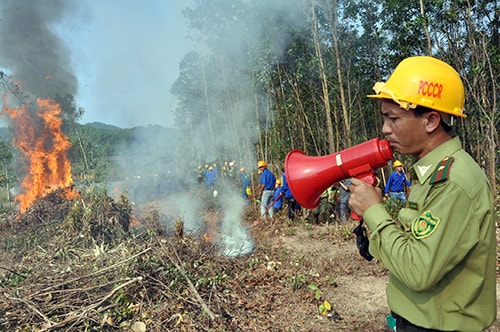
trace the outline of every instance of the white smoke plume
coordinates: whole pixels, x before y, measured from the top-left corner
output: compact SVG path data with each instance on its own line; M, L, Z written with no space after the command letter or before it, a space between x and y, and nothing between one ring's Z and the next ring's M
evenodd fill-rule
M243 200L240 187L236 184L220 181L216 182L217 197L213 197L204 187L196 182L196 173L198 166L217 164L219 172L225 161L236 160L236 177L240 167L255 173L257 157L254 147L259 135L256 121L256 106L263 117L268 116L270 102L260 95L265 105L255 105L256 93L250 73L252 65L245 54L250 50L258 48L264 37L271 41L271 47L279 60L289 37L289 32L276 30L270 35L263 23L265 18L279 13L282 19L288 21L288 26L297 26L307 22L298 0L278 2L259 1L260 5L254 4L251 17L255 17L255 22L246 22L243 28L237 20L228 23L228 33L219 36L212 48L222 53L220 57L224 65L207 61L206 52L205 36L195 36L199 47L195 52L186 55L185 61L194 63L189 69L194 70L193 74L204 74L200 76L208 90L207 95L199 95L200 100L188 100L193 105L204 107L204 112L181 113L178 120L189 118L189 129L181 128L176 137L161 136L137 130L136 142L124 149L120 161L120 169L130 172L128 177L138 179L138 173L142 173L141 180L150 183L144 187L152 189L155 175L161 177L161 188L148 197L164 201L162 213L177 215L181 217L187 230L196 230L204 227L202 217L209 201L217 206L217 212L219 233L217 241L223 253L231 257L249 253L253 250L253 242L248 233L248 229L243 224L243 217L247 202ZM231 1L214 1L218 4L215 10L218 16L224 8L229 12L235 8ZM211 122L210 112L216 113L221 112L228 114L223 121ZM231 92L232 101L225 104L216 103L224 98L216 93L223 93ZM149 195L142 191L136 199ZM191 118L197 115L201 118ZM226 17L232 16L226 13Z

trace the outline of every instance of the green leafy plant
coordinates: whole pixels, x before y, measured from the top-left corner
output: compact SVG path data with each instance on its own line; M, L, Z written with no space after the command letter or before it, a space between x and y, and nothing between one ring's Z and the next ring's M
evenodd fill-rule
M21 283L22 282L27 278L27 276L19 274L19 273L12 272L5 275L0 279L0 287L14 287Z
M386 209L393 219L397 220L400 209L404 207L404 203L403 203L399 200L391 198L388 199L384 201L384 205Z
M297 290L302 288L306 283L306 279L304 275L300 273L299 273L296 275L291 277L292 286L294 290Z
M308 288L314 291L315 293L315 299L318 300L320 299L321 295L319 287L315 284L311 284L307 286L309 287Z
M326 300L324 300L318 307L318 309L321 315L326 316L332 309L332 307L330 303Z

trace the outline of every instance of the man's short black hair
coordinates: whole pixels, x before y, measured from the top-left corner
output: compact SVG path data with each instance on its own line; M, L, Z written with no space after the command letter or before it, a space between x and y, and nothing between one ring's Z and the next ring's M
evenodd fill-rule
M452 131L452 127L446 123L443 119L443 117L439 111L426 107L422 106L418 106L412 111L414 112L416 117L420 117L424 114L429 112L434 111L438 112L441 116L441 123L446 132L450 133Z

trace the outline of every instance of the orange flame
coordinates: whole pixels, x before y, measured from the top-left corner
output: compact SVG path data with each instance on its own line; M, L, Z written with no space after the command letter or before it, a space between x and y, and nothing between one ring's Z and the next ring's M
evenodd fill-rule
M206 231L203 235L203 237L204 241L208 243L212 241L211 235L209 235Z
M67 150L71 147L71 143L62 131L62 120L59 116L62 111L60 105L51 99L44 99L38 98L36 102L38 107L37 116L41 119L37 119L29 113L26 105L16 108L3 110L16 122L14 144L23 154L22 161L26 163L27 174L22 183L23 193L15 197L20 204L20 209L23 213L34 201L60 188L70 187L73 183L71 172L71 165L66 155ZM79 195L76 191L66 191L66 198L70 199Z
M208 242L216 241L218 236L218 219L219 217L217 212L215 211L207 211L207 212L203 219L204 219L205 229L207 231L203 234L203 238L205 242L210 243Z

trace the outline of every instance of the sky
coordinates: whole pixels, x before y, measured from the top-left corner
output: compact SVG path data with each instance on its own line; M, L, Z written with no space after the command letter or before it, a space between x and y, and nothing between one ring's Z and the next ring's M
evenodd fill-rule
M181 10L191 4L191 0L105 0L33 2L29 1L5 0L0 20L0 29L9 30L9 35L16 35L11 28L16 20L7 18L13 13L19 13L17 21L38 21L26 18L28 14L33 16L38 15L41 21L38 26L28 24L18 30L19 36L23 30L28 31L32 28L33 33L26 33L16 40L24 39L24 46L19 44L10 61L3 61L0 66L17 74L25 68L28 73L26 58L21 68L15 63L20 53L30 53L31 57L30 61L37 63L38 67L51 68L46 63L32 57L36 50L27 50L26 44L30 44L29 36L38 36L39 49L47 44L46 40L51 40L52 48L59 49L58 54L49 53L50 57L57 58L60 65L67 61L65 70L74 76L74 79L63 81L70 93L74 93L76 106L85 109L80 123L100 122L124 128L154 124L170 127L174 126L171 110L175 105L175 99L169 92L171 86L179 75L179 64L184 55L193 48L191 41L187 38L187 24ZM47 31L43 30L42 23L47 23L54 37ZM21 79L34 82L26 73ZM8 36L5 31L0 37L5 40Z
M80 43L77 38L72 41L72 55L77 67L79 88L77 98L78 104L86 110L82 122L98 121L123 127L132 127L138 125L158 124L168 127L174 126L171 111L176 102L169 92L172 83L178 78L179 64L182 58L193 46L187 37L187 27L182 11L189 2L184 0L131 0L127 1L115 0L107 1L87 1L90 8L90 18L83 23L79 32Z

